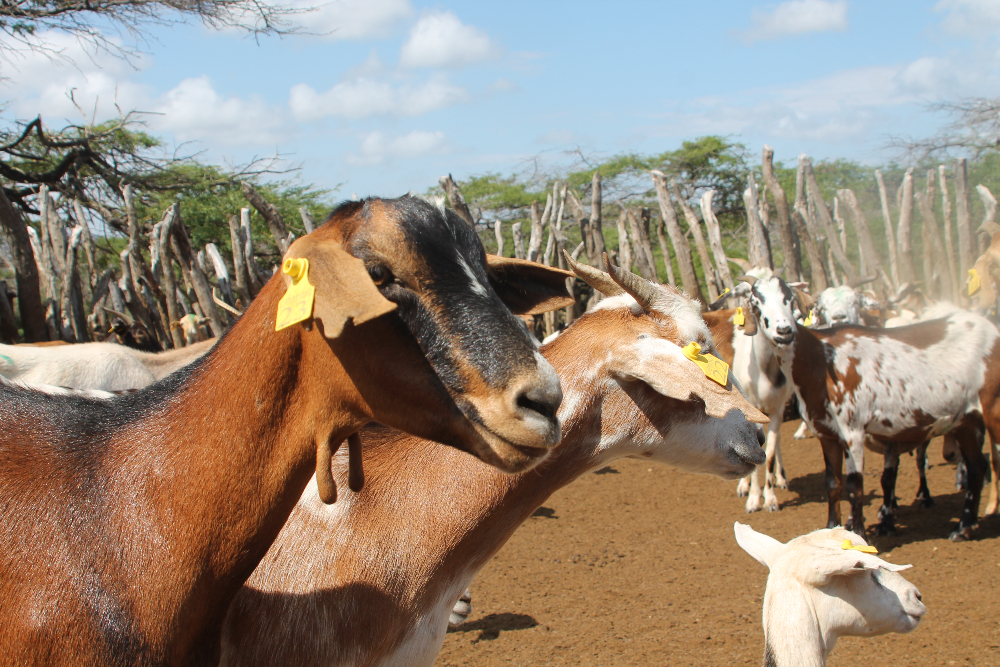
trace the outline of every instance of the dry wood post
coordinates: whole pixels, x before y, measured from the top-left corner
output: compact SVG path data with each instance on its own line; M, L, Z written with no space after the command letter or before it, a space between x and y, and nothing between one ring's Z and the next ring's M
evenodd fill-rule
M634 249L633 260L638 269L639 275L648 280L656 282L657 278L654 270L655 264L650 265L649 256L646 252L644 246L638 218L632 210L623 208L627 218L629 235L631 242L631 248Z
M173 266L173 255L170 240L179 209L179 204L175 203L168 208L160 222L155 225L150 244L151 270L154 276L161 284L162 306L165 311L166 328L169 334L173 348L182 348L186 342L184 335L174 324L180 321L182 313L177 301L176 294L177 290Z
M12 296L16 296L16 292L11 291L5 280L0 282L0 342L7 344L13 344L18 342L18 328L11 301Z
M522 221L519 220L511 224L515 258L520 259L525 259L526 256L522 226Z
M858 277L857 272L849 260L843 246L838 239L830 212L823 199L819 185L809 159L805 158L804 163L807 188L807 195L815 212L817 217L826 233L830 251L849 281L854 282Z
M619 242L618 253L618 265L628 271L632 271L632 265L633 261L631 245L628 238L627 227L627 209L622 205L620 205L620 214L617 223L618 238Z
M990 191L985 185L980 184L975 186L983 204L985 213L984 220L977 230L977 236L986 240L987 246L993 233L1000 230L995 221L997 205L997 201Z
M848 247L847 242L846 225L844 220L839 211L839 197L835 195L833 201L833 218L836 224L839 235L839 239L841 246L846 252ZM859 272L862 274L866 273L863 267L859 266Z
M581 238L584 244L584 250L586 250L588 255L588 262L593 263L593 239L590 230L590 221L582 204L574 191L568 188L567 191L567 200L570 208L580 230Z
M774 265L767 239L767 232L760 218L760 209L758 197L759 191L753 173L750 171L748 178L748 187L744 192L743 197L748 219L748 258L752 267L765 267L773 269Z
M102 333L107 331L109 327L105 307L110 307L109 286L115 279L114 269L109 267L97 278L93 292L93 297L91 314L89 318L92 327L96 333Z
M679 226L667 186L665 174L657 170L652 170L651 174L657 194L660 211L676 254L681 275L682 290L702 303L706 303L693 264L690 247L685 236Z
M651 269L652 276L651 280L658 282L655 256L651 244L651 240L649 232L651 213L648 207L642 207L637 210L636 215L638 222L641 244L642 248L646 255L647 261Z
M950 297L953 303L959 303L959 294L962 283L959 273L959 262L956 256L952 236L951 213L951 202L947 184L946 169L945 165L939 165L938 171L941 188L941 196L944 224L944 239L947 262L952 284L952 293Z
M900 286L900 278L898 264L897 247L892 220L889 209L886 187L884 181L881 171L876 169L874 174L878 187L887 244L891 278L894 290Z
M497 255L502 257L505 256L504 251L505 240L503 235L502 222L501 220L497 219L494 224L494 231L497 244Z
M826 261L825 247L823 243L824 235L819 232L811 218L806 193L804 154L801 154L798 159L796 178L796 196L790 216L794 229L805 248L810 267L810 283L813 293L817 294L825 289L829 285L827 276L829 268Z
M887 296L894 288L880 263L878 255L874 245L869 226L854 192L849 189L838 190L838 195L845 201L853 219L855 229L858 236L861 253L869 272L876 271L883 279L882 283L874 285L874 287L880 299L884 304Z
M225 328L220 314L212 296L211 289L206 277L195 256L178 208L176 212L171 240L171 246L185 277L191 284L205 317L209 318L211 330L215 336L221 336Z
M593 245L593 254L591 260L592 265L600 265L602 256L606 250L606 245L602 227L602 180L599 172L595 171L592 181L590 229L591 230Z
M252 292L251 297L256 296L268 279L263 271L257 263L254 253L251 220L251 209L247 207L241 208L241 234L244 251L244 258L250 281Z
M142 256L140 241L141 231L134 205L134 194L131 184L125 184L122 189L122 196L125 204L129 235L129 241L126 254L121 255L123 262L128 262L128 267L123 266L123 276L129 276L129 284L122 287L130 310L149 332L160 340L163 345L169 345L170 338L167 334L169 323L164 327L162 323L162 316L154 299L146 300L143 282L150 283L152 275Z
M773 170L773 148L765 144L762 153L762 163L763 175L766 187L774 200L777 216L777 224L781 240L784 257L785 275L801 281L803 275L801 261L795 242L795 236L792 226L786 194L780 184ZM765 197L761 197L762 202Z
M913 167L907 169L899 193L899 221L897 231L898 257L900 278L900 282L913 282L917 279L913 263L911 234L912 230L913 196L914 187L913 182Z
M39 281L39 270L35 260L27 225L19 210L14 208L1 187L0 189L0 229L10 249L15 272L15 281L19 314L26 342L38 342L48 340L48 335L45 323L45 310L43 306Z
M683 196L675 179L670 179L669 184L670 191L681 207L684 217L693 236L702 267L707 286L709 300L713 302L717 299L721 288L720 281L715 268L711 260L700 228L700 224L692 208Z
M553 202L551 192L546 196L546 202L543 213L539 211L539 206L537 202L533 202L531 207L532 221L532 226L527 255L527 259L530 261L538 262L541 254L541 247L544 236L544 229L552 210Z
M222 298L229 306L235 306L235 300L231 285L231 281L227 267L220 251L214 243L208 243L205 247L205 251L206 255L211 262L222 297Z
M714 190L708 190L702 196L700 201L703 219L706 225L710 243L715 260L718 274L722 281L721 288L733 290L734 283L722 243L720 226L713 209Z
M676 285L671 254L665 231L665 224L661 215L656 226L656 233L663 258L664 263L667 276L667 283L672 286Z
M98 277L97 270L96 252L88 222L85 216L81 205L78 200L73 200L73 207L78 223L83 229L82 242L88 262L88 274L89 278L88 282L92 290L95 285Z
M952 285L944 261L942 244L938 235L936 222L933 210L933 185L929 182L927 192L916 192L915 196L922 219L922 228L925 290L928 296L935 298L947 298L952 292Z
M82 342L88 340L86 321L82 316L82 312L74 308L72 303L73 291L73 277L76 272L78 259L76 251L80 245L83 231L81 226L77 226L73 231L67 244L63 267L60 308L62 320L61 324L63 340Z
M543 257L543 264L550 267L556 250L557 241L561 241L562 231L562 221L565 205L566 186L561 187L557 181L553 186L553 209L558 211L549 222L549 233Z
M281 255L283 256L289 246L288 239L289 233L282 217L278 211L271 203L266 201L249 183L243 182L241 187L244 196L249 202L261 215L267 223Z
M300 217L301 217L306 234L311 234L314 230L316 225L313 217L308 208L304 206L299 208Z
M449 203L456 213L471 226L475 227L475 221L463 195L459 187L455 182L450 174L439 179L439 183L445 192Z
M959 247L960 269L960 276L966 276L968 270L972 268L979 254L977 250L978 244L972 232L970 217L967 165L966 158L958 158L955 163L956 213L956 223Z
M249 305L252 299L250 288L250 279L244 254L244 247L239 219L236 215L231 215L228 221L233 259L235 284L236 292L244 309Z

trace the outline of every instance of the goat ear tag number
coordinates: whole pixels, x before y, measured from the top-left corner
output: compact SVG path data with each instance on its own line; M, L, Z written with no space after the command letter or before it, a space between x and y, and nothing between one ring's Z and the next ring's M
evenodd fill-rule
M970 296L974 295L980 289L981 285L980 278L976 269L969 269L968 295Z
M710 379L725 387L728 385L729 367L724 361L712 355L705 355L701 354L701 346L696 342L691 342L682 349L685 356L696 364L705 374Z
M745 316L742 307L738 307L734 316L733 322L737 326L745 326Z
M288 288L285 295L279 301L275 325L275 331L279 331L292 325L303 321L311 317L314 303L315 289L308 281L308 260L304 258L289 259L285 260L282 266L282 271L291 277L292 283Z
M870 554L877 554L878 550L872 546L857 546L853 545L850 539L844 539L841 546L842 550L853 550Z

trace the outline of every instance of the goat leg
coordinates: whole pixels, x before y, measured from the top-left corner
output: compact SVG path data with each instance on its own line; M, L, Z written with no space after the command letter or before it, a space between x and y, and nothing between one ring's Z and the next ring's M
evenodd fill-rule
M895 491L899 462L899 447L897 443L890 441L884 441L884 467L881 479L883 495L883 503L878 512L878 523L875 530L877 535L894 535L896 531L894 523L894 509L897 505L895 501Z
M984 515L989 515L997 513L999 497L998 499L998 481L1000 481L1000 446L990 436L991 463L992 473L990 483L990 493L987 507L984 512Z
M930 493L926 478L927 452L929 441L925 441L917 447L915 455L918 474L919 476L919 487L916 499L920 501L921 508L928 508L934 506L934 501Z
M834 528L842 525L841 521L840 504L842 487L844 448L839 441L835 439L821 438L821 442L825 464L825 479L828 497L828 521L827 528Z
M845 487L849 504L851 509L851 514L845 527L861 536L865 536L865 529L863 512L864 493L863 488L864 452L864 433L852 441L846 453L847 465L847 471Z
M343 442L331 443L331 438L325 438L317 446L316 472L317 486L320 498L325 504L334 504L337 499L337 486L332 474L332 458Z
M987 463L982 451L984 429L981 422L978 426L974 425L964 425L955 430L959 443L961 453L967 467L967 487L965 501L958 528L949 535L950 541L965 541L972 538L972 532L976 527L978 510Z

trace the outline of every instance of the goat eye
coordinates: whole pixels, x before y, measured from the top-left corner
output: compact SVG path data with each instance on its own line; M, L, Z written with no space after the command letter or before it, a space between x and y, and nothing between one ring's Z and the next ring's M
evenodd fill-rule
M393 274L387 267L380 265L373 265L367 268L370 277L377 286L381 286L391 282L394 280Z

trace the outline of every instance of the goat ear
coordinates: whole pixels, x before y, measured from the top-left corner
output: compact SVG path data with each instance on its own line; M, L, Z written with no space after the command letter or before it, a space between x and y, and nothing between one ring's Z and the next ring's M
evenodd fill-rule
M567 279L575 279L576 275L571 272L525 260L497 256L487 254L487 274L491 285L504 304L516 315L531 315L540 314L571 305L576 302L567 285Z
M748 525L735 522L734 529L736 540L740 547L760 563L768 568L784 545L770 536L755 531Z
M679 346L666 340L645 336L629 347L616 353L609 371L612 376L624 381L641 381L660 394L677 400L688 401L700 399L704 402L706 415L722 419L734 408L743 413L747 421L754 423L769 423L768 417L750 404L740 391L731 370L726 388L708 378L702 370L691 360L685 357Z
M835 545L828 549L823 549L809 558L806 572L803 577L806 583L813 586L821 586L829 583L837 576L853 576L875 570L884 569L895 572L910 568L913 565L896 565L883 560L874 555L856 551L843 549Z
M352 320L355 326L394 310L397 306L383 297L369 276L363 261L352 256L336 241L310 234L295 241L285 254L285 258L304 258L309 260L308 279L315 289L312 319L321 321L325 338L336 338L341 334L346 323ZM292 278L283 272L282 276L287 289L292 283Z

